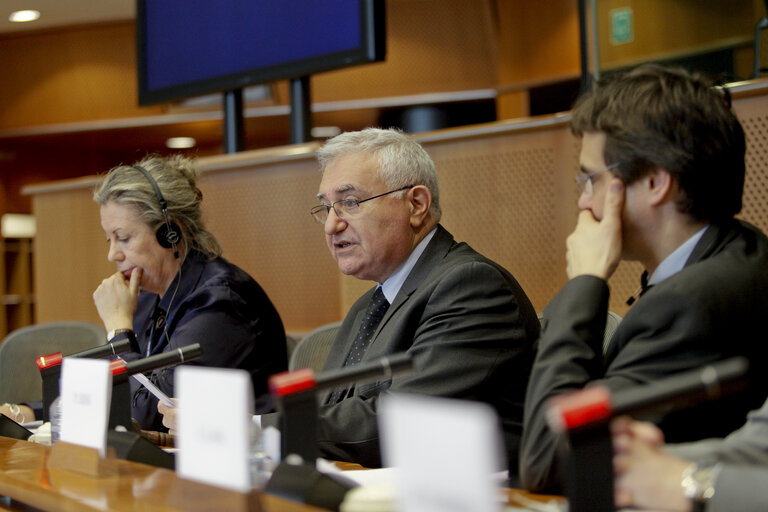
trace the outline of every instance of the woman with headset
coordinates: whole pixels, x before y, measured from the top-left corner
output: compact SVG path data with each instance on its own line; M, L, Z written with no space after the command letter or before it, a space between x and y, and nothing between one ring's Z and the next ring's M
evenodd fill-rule
M200 205L203 196L195 183L197 173L191 160L180 156L165 158L151 156L132 166L120 166L110 170L95 191L94 199L100 205L101 223L109 244L108 259L117 265L117 271L102 282L93 294L95 304L111 341L129 337L134 351L133 358L145 357L199 342L203 352L202 357L184 364L243 369L251 374L255 398L266 394L268 376L287 369L285 333L280 317L264 291L248 274L223 258L218 241L204 228ZM132 415L145 430L165 430L157 410L157 399L132 379ZM173 367L154 371L150 379L168 395L173 396Z

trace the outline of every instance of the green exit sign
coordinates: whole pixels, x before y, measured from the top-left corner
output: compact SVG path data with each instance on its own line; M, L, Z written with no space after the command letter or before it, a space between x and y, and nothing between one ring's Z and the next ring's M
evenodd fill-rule
M633 10L629 7L623 7L610 10L610 40L612 45L618 45L633 42L634 38L633 21Z

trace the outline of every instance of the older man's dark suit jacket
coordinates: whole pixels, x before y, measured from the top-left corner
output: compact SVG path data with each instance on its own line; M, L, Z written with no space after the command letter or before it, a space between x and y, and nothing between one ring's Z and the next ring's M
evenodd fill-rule
M381 465L377 419L379 397L386 392L414 393L480 401L493 405L501 418L514 474L521 431L523 403L533 358L532 346L538 335L539 324L534 308L517 282L504 268L480 255L465 243L456 243L445 229L438 225L437 231L406 280L381 322L363 359L364 363L392 353L407 352L413 357L413 371L383 381L360 384L354 387L353 395L336 404L320 406L319 447L323 456L337 460L353 461L369 467ZM375 287L361 297L353 306L343 322L325 365L326 370L342 368Z
M545 416L546 402L553 396L591 384L600 384L614 390L652 382L663 377L736 355L746 355L759 376L749 392L680 412L649 418L659 424L669 442L691 441L708 437L722 437L743 425L748 411L761 405L768 391L768 381L764 375L768 352L766 321L768 314L768 238L753 226L733 220L720 225L711 225L701 238L681 271L648 290L625 316L612 338L604 357L601 349L608 304L609 289L606 282L594 276L581 276L570 280L545 309L536 360L527 392L524 431L520 461L520 472L524 486L532 490L555 490L558 483L556 452L563 440L555 437L547 427Z

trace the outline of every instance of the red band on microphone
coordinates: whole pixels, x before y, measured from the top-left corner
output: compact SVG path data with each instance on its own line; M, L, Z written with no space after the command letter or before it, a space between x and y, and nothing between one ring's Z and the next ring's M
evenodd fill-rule
M39 357L35 360L39 370L56 366L60 365L62 361L62 355L60 351L56 353Z
M123 359L119 358L110 361L110 369L113 376L115 376L126 372L126 368L127 364Z
M269 378L269 385L270 393L279 396L284 396L300 392L314 387L316 385L314 372L310 369L306 368L293 371L279 373L274 375Z
M610 391L606 388L601 386L594 386L559 396L552 399L547 410L547 420L550 427L554 432L559 433L602 421L611 417L613 410Z

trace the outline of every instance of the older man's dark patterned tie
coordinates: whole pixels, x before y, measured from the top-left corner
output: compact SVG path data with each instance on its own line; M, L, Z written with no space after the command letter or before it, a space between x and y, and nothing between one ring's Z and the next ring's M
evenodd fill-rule
M381 287L378 287L375 291L369 304L362 322L348 354L344 362L344 366L353 366L360 363L366 351L379 324L390 305L384 295ZM348 389L340 389L332 392L329 397L328 404L336 403L340 401L346 396Z

